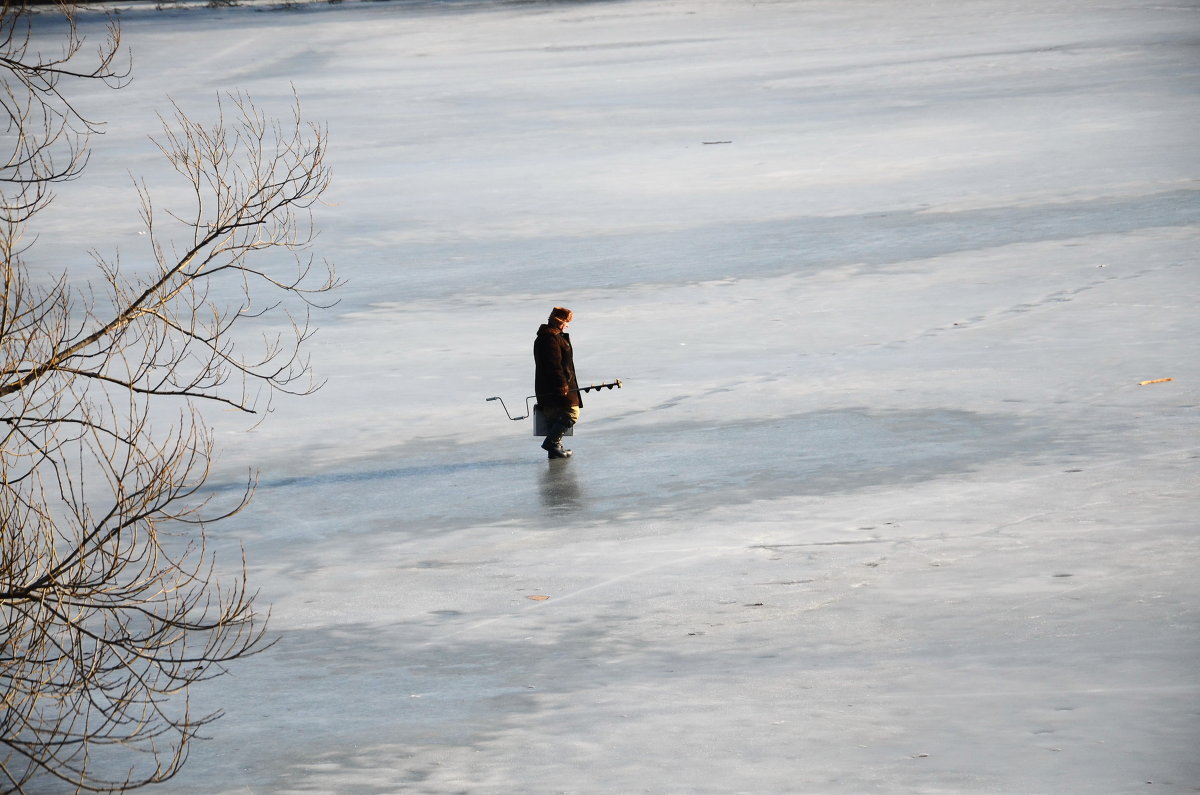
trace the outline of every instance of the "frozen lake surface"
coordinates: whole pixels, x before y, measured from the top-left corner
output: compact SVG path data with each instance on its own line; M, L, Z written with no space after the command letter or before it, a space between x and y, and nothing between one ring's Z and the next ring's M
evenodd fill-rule
M259 430L220 425L219 489L258 466L263 481L252 509L212 531L218 545L242 544L280 642L196 694L197 707L227 710L165 793L1083 793L1200 792L1200 390L1200 154L1200 5L1044 0L825 1L629 0L622 2L424 2L123 12L136 80L120 93L87 97L85 109L111 123L83 180L64 186L38 231L49 261L86 263L85 249L119 247L128 266L145 256L129 171L160 185L151 134L168 95L201 116L218 90L239 88L282 115L294 86L307 117L330 125L335 173L318 249L350 281L309 349L326 389L305 400L284 400ZM553 305L569 306L581 381L624 380L624 389L588 394L569 463L547 464L527 421L509 422L493 395L519 414L532 386L532 336Z

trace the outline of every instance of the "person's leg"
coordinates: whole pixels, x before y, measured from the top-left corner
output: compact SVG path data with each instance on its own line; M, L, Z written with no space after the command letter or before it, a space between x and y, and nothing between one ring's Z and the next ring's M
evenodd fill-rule
M570 409L559 413L548 419L550 426L541 447L548 452L548 458L553 459L566 458L572 456L572 451L562 447L562 439L565 434L577 421L580 415L579 407L571 407Z

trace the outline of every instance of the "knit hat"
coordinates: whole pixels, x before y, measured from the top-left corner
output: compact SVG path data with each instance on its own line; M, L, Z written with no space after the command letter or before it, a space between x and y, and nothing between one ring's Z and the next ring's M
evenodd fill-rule
M573 317L573 312L567 308L561 307L554 307L548 319L548 325L560 325L571 321Z

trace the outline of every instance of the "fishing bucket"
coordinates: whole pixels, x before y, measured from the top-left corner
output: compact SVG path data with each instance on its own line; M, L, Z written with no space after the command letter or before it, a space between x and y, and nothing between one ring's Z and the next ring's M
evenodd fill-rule
M546 437L548 434L550 424L539 405L534 404L532 408L533 426L533 436ZM573 436L573 427L569 427L564 433L564 436Z

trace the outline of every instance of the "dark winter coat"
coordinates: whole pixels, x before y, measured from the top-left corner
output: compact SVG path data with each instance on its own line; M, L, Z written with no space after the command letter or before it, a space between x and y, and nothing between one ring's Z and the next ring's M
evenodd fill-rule
M573 406L583 406L573 360L573 351L568 334L553 329L544 323L538 330L534 345L535 373L535 393L537 402L548 415L563 411ZM564 384L571 390L566 396L562 394Z

